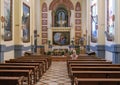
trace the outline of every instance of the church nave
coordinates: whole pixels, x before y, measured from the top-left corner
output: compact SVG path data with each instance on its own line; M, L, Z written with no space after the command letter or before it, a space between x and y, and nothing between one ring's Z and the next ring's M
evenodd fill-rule
M71 81L69 77L68 76L67 67L66 62L65 62L59 61L61 62L52 62L51 67L47 70L46 74L45 72L44 74L37 84L35 85L71 85Z

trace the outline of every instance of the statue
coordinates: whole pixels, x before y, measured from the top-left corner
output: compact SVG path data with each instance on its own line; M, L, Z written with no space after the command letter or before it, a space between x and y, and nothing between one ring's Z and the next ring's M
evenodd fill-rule
M66 22L63 18L63 12L60 13L60 18L59 16L60 20L57 22L61 28L62 27L64 26Z

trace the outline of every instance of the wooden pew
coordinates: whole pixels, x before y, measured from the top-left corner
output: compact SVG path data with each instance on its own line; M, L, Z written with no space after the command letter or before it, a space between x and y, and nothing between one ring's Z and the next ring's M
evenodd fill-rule
M76 66L72 66L74 67L70 67L70 71L85 71L83 70L87 71L91 70L92 71L120 71L120 67L111 67L113 66L109 67L104 66L106 67L103 66L102 68L102 66L100 67L88 66L84 67Z
M39 68L37 70L37 80L41 79L39 78L43 75L42 71L43 73L43 69L41 68L43 68L41 64L37 63L0 63L0 66L35 66L35 68Z
M93 66L97 67L104 66L108 67L111 66L116 67L120 67L120 64L84 64L74 63L70 63L69 66L80 66L80 67Z
M71 59L67 60L67 62L74 61L107 61L104 59L78 59L74 60Z
M75 78L75 80L74 85L120 85L120 79L116 78Z
M7 69L12 70L32 70L32 79L34 85L37 81L37 69L39 69L34 66L0 66L0 70L9 70Z
M52 58L50 56L42 55L32 55L28 56L23 56L16 59L22 58L26 58L39 59L47 59L48 64L49 68L51 66Z
M74 83L74 79L77 78L120 78L120 71L71 71L71 83L73 84Z
M13 60L9 61L4 61L7 63L37 63L42 64L43 68L42 67L43 71L42 69L43 73L42 71L43 74L46 70L46 67L44 63L44 61L32 61L20 60Z
M18 76L17 77L23 76L26 77L25 80L26 82L27 80L27 83L28 85L32 85L32 70L0 70L0 76L12 77L10 76L14 77ZM27 78L28 79L26 79L26 78Z
M112 62L110 61L67 61L67 66L68 72L69 74L70 66L68 65L73 64L112 64Z
M8 77L2 76L0 76L0 85L23 85L24 80L24 76L18 77L10 77L6 76Z
M80 56L79 54L78 59L101 59L101 58L94 56L88 56L90 55L84 56Z
M110 61L68 61L68 64L73 63L86 64L107 64L105 63L109 64L107 63L112 64L112 62Z
M44 61L45 66L46 70L49 68L48 63L49 62L45 59L41 59L37 58L39 59L34 58L36 59L32 58L21 58L19 59L10 59L10 61L14 60L18 60L27 61Z

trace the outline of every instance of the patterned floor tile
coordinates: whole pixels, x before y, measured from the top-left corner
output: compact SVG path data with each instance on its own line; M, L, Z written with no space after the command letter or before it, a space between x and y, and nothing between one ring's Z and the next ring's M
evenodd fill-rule
M67 69L67 67L66 62L52 62L52 65L51 66L47 71L42 77L38 83L35 85L71 85L71 82L68 76Z

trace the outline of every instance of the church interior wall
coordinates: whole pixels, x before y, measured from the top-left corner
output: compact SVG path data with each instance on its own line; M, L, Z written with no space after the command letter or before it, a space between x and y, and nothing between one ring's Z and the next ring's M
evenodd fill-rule
M82 7L81 6L82 10L81 9L82 18L81 16L82 20L81 18L82 22L81 21L82 33L81 31L82 35L85 34L86 36L86 26L85 21L86 23L86 16L85 18L86 12L86 1L84 0L71 0L72 4L73 2L74 10L71 10L70 22L70 26L72 26L71 29L70 34L71 32L70 37L70 39L75 38L75 6L77 2L81 2L80 3ZM42 10L41 11L42 7L42 4L45 2L47 4L48 12L47 11L48 15L48 20L47 18L48 22L48 26L47 24L48 30L48 40L52 40L51 41L53 44L52 39L52 35L51 37L52 33L51 27L52 23L52 14L51 16L52 10L49 10L49 5L51 4L52 0L42 0L38 3L40 3L40 21L42 21L42 14L41 16ZM40 28L38 27L37 26L38 30L37 28L39 36L38 38L37 38L39 42L38 41L38 45L46 46L46 44L42 44L42 30L41 32L42 26L42 22L38 22L40 23ZM38 7L37 5L36 8ZM37 14L39 14L38 12Z
M24 54L24 51L30 51L31 49L31 47L33 43L31 43L31 37L33 37L32 35L34 32L35 25L33 24L35 23L34 18L35 15L33 9L34 11L34 1L32 0L12 0L12 40L5 41L4 38L4 28L1 26L4 25L4 22L1 22L0 24L0 28L3 28L0 31L0 36L1 34L0 41L1 45L0 46L1 51L0 52L0 62L4 62L4 60L12 59L16 57L20 56ZM26 43L25 41L25 44L22 40L22 34L23 36L22 31L22 11L23 3L27 4L26 5L30 7L30 17L31 15L30 22L30 41ZM4 11L4 0L0 0L0 15L4 17L5 16Z

